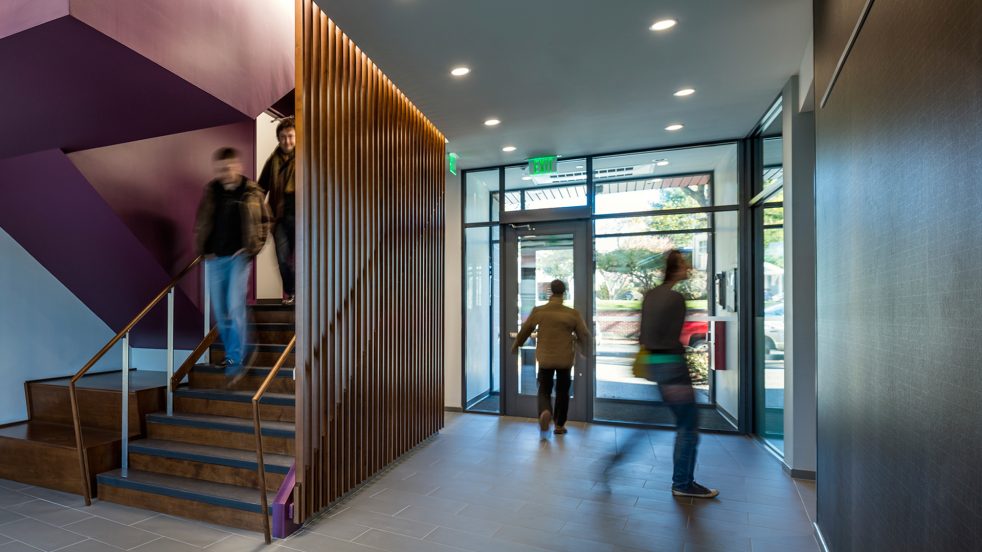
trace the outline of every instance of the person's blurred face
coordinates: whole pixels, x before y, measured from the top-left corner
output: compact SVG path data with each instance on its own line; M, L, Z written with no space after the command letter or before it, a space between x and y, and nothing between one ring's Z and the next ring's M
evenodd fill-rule
M279 146L282 152L288 154L294 151L296 142L296 132L294 128L287 128L279 133L278 138Z
M217 160L213 162L213 167L215 176L225 187L233 186L239 183L242 167L239 159L233 158L234 159Z

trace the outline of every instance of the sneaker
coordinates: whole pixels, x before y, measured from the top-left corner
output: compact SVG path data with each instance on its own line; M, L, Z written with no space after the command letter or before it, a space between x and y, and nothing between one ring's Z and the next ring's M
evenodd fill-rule
M539 423L540 431L544 432L548 431L551 420L551 412L545 410L540 414L539 419Z
M295 295L289 295L287 298L283 299L282 304L284 305L291 306L295 304Z
M704 498L708 499L718 496L719 492L717 489L711 489L701 485L693 481L693 482L688 485L679 487L673 486L672 493L675 496L683 497Z
M562 435L568 433L567 429L563 426L557 426L554 430L554 434L558 435Z

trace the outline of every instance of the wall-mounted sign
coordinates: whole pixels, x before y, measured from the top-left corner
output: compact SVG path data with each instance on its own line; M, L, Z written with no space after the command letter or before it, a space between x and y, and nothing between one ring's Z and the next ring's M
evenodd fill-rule
M449 153L447 156L447 164L449 172L453 175L457 176L457 159L458 157L456 153Z
M532 176L536 175L551 174L557 172L557 156L545 156L545 157L528 158L528 174Z

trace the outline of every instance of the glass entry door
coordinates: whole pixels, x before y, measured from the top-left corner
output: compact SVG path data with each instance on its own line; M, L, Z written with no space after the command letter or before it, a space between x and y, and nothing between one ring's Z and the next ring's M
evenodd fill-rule
M592 263L588 238L588 221L570 221L515 225L503 225L505 232L502 247L502 294L503 300L502 335L507 337L502 340L503 382L505 392L504 413L511 416L537 417L537 381L538 367L535 356L536 334L532 335L519 350L517 354L512 354L511 349L518 331L534 307L547 303L551 295L550 284L556 278L566 283L567 289L564 304L577 309L585 320L589 320L592 285L590 281ZM569 420L588 421L588 406L592 381L592 357L586 359L577 353L573 369Z

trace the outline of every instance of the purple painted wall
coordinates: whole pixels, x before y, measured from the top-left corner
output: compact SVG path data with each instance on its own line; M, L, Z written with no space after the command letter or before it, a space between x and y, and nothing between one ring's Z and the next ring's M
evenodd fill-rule
M5 76L0 91L0 103L3 107L5 132L0 133L0 159L48 149L79 150L249 120L248 117L130 49L70 17L64 17L0 40L0 70Z
M120 330L170 280L170 276L64 154L57 150L49 150L0 161L0 222L6 231L114 331ZM178 321L175 339L179 348L191 349L201 340L201 313L182 291L175 295L175 310ZM164 346L166 312L162 304L133 333L133 346L160 347Z
M0 39L34 27L55 19L69 15L69 0L3 0L0 4Z
M211 156L215 150L224 146L236 147L242 154L247 177L254 178L255 154L255 123L251 121L71 153L68 157L134 235L168 273L175 274L194 259L193 236L194 219L204 184L212 179ZM193 279L181 285L191 298L200 298L200 281Z
M254 119L295 86L294 60L295 48L294 1L290 0L245 1L241 0L71 0L71 15L177 75Z

